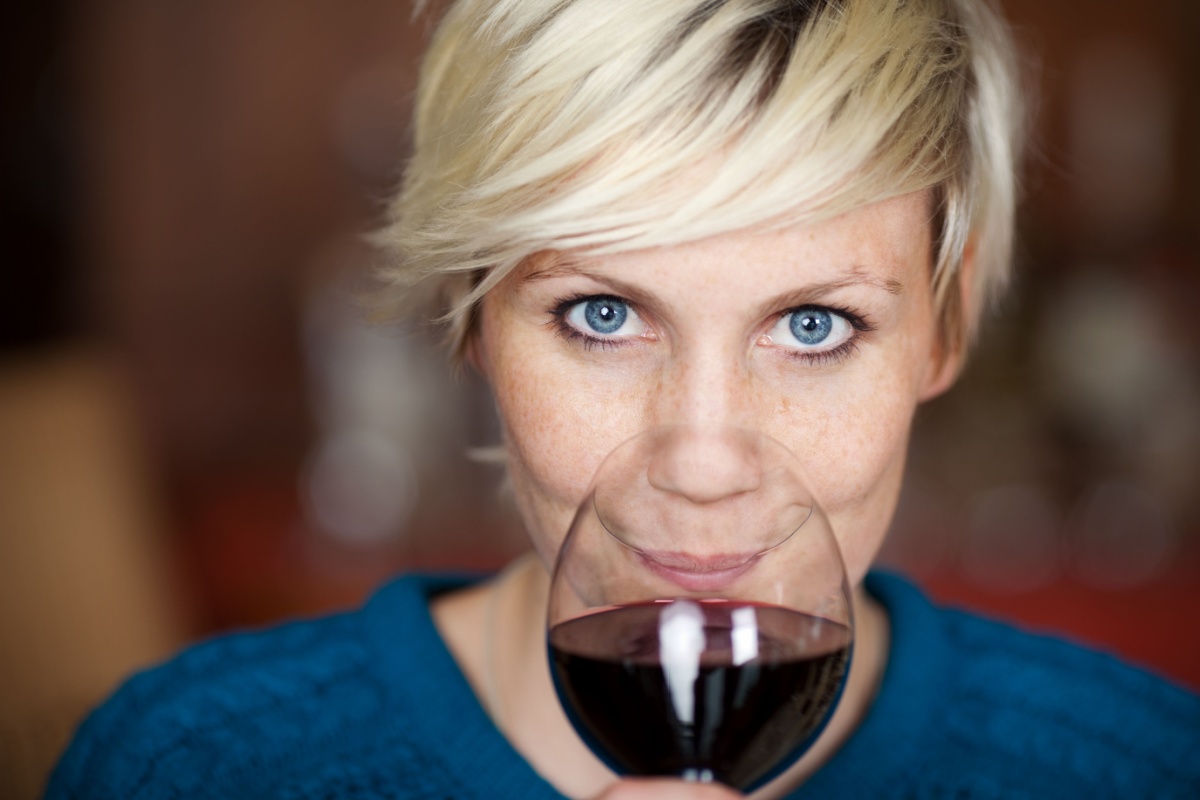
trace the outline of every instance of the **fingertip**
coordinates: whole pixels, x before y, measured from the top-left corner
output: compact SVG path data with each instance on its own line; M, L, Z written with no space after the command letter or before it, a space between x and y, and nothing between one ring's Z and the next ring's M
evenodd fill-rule
M713 783L699 783L667 778L637 778L622 780L614 784L596 800L666 800L735 800L744 796L724 785Z

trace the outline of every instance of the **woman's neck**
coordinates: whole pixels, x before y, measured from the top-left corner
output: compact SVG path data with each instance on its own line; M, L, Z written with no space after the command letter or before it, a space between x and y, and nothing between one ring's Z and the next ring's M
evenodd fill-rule
M598 794L614 777L577 736L559 705L550 677L545 642L544 623L549 576L537 558L524 555L489 582L438 598L431 604L435 623L474 691L500 731L540 775L569 797L589 797ZM757 798L781 797L813 774L847 740L864 717L881 682L887 658L889 627L885 611L859 587L855 593L856 636L854 657L844 694L829 724L809 752L780 777L753 795Z

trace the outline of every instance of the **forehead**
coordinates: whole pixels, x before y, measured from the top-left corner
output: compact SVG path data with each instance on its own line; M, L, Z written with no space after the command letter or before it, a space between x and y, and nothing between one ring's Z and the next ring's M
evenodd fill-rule
M798 282L830 291L860 285L897 295L916 277L928 278L932 257L932 232L927 192L918 192L875 203L812 225L771 230L752 230L716 236L684 244L617 253L545 252L527 260L516 276L523 285L569 278L598 278L641 286L702 290L731 284L766 287Z

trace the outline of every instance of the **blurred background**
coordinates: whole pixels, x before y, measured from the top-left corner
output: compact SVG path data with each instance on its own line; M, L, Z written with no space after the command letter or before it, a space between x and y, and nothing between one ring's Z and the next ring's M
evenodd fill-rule
M519 525L497 491L499 473L468 461L466 450L498 441L491 403L476 379L450 376L429 331L367 326L361 301L369 255L360 242L403 166L415 63L430 25L401 0L181 0L41 0L8 7L0 34L0 797L33 797L82 714L132 671L201 636L356 604L389 575L410 568L492 569L521 548ZM1107 648L1193 688L1200 688L1200 6L1191 1L1004 0L1040 91L1037 138L1028 176L1016 284L960 386L919 413L911 472L883 561L915 577L936 597Z

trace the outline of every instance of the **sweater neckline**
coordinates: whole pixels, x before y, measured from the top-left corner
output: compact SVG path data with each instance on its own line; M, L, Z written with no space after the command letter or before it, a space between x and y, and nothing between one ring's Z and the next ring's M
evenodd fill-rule
M435 627L428 602L439 593L467 586L481 575L407 575L380 588L367 604L365 617L372 648L379 655L378 673L396 693L398 707L428 708L434 696L439 710L421 723L430 738L442 743L434 750L448 774L458 781L466 796L493 798L503 794L532 798L562 797L516 750L490 719ZM890 623L889 655L882 683L862 722L833 757L789 797L885 797L908 774L921 769L921 746L937 716L929 712L951 679L945 652L948 645L941 634L933 608L918 588L896 575L873 571L866 579L866 590L885 607Z
M430 749L442 763L446 774L456 781L463 791L452 796L491 798L507 795L534 798L558 798L562 796L538 774L494 725L436 628L428 604L437 594L464 587L483 578L479 575L406 575L384 586L367 602L366 613L369 638L379 657L379 672L396 693L397 706L438 710L421 722L422 731L440 745Z

